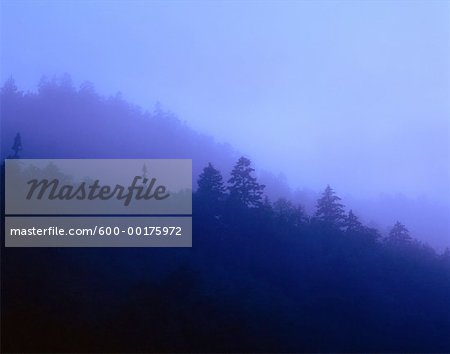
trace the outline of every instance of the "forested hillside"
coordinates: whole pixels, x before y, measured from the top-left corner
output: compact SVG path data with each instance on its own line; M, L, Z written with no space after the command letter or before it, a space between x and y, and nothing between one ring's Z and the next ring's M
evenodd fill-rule
M194 175L198 175L205 164L214 159L224 166L230 166L236 157L230 146L216 143L211 137L197 133L182 122L173 114L163 109L158 103L152 112L144 111L124 100L119 92L114 97L103 97L97 94L92 84L88 82L83 83L79 88L75 88L69 76L55 79L41 79L37 92L22 92L16 87L13 78L6 82L1 91L2 134L1 149L5 158L10 151L15 134L20 131L24 147L22 157L31 158L190 158L194 157Z
M162 158L197 156L194 161L197 188L193 201L193 247L188 249L157 248L153 249L75 249L2 248L2 350L30 352L413 352L450 352L450 251L440 254L413 238L401 220L393 225L388 235L381 235L379 230L365 225L331 186L326 186L313 211L307 213L301 205L287 199L272 200L266 197L266 186L259 181L250 160L235 153L194 132L166 113L157 110L153 113L142 112L119 98L106 99L98 96L89 83L76 90L67 82L42 82L37 93L23 94L10 80L2 90L2 150L14 158L28 157L65 158L137 157Z

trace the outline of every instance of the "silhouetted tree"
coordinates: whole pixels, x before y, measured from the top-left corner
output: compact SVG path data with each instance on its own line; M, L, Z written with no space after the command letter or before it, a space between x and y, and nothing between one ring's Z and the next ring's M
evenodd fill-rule
M344 224L346 233L347 232L353 232L357 233L358 232L362 232L364 228L358 217L354 214L352 210L350 210L347 217L346 218Z
M70 74L66 73L64 73L60 79L59 77L59 82L60 88L62 91L71 92L75 92L75 89L72 78L71 78Z
M225 188L222 176L219 170L215 169L210 162L207 167L204 168L198 179L198 187L197 194L203 201L215 204L224 200L226 188Z
M17 133L15 137L14 142L12 146L12 150L14 151L14 155L10 156L13 158L19 158L19 152L23 149L21 140L21 136L20 133Z
M318 199L317 204L317 209L315 215L316 219L325 224L331 226L339 228L343 226L346 218L343 206L339 201L342 199L336 196L332 188L328 185L323 193L321 198Z
M15 83L15 80L14 80L11 75L5 82L1 90L2 95L13 95L17 93L18 93L18 89Z
M96 93L95 86L89 81L85 81L80 84L78 92L79 93L79 97L92 103L96 102L99 98L98 94Z
M261 206L263 193L265 185L259 184L256 178L251 174L255 171L251 166L251 161L245 157L241 157L237 162L231 173L231 177L227 182L231 185L228 187L231 201L236 202L244 206L253 207L257 207Z
M388 243L396 245L408 244L411 243L412 239L407 228L403 224L398 221L397 221L390 231L387 240Z

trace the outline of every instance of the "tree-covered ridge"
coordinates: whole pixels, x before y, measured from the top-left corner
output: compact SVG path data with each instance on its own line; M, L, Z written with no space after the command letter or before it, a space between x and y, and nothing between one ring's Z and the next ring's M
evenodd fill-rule
M347 214L340 198L328 184L324 190L321 197L317 200L317 209L313 216L306 215L300 205L294 205L291 201L281 198L272 203L263 195L264 185L259 184L256 177L252 175L254 170L251 166L251 160L242 156L236 163L231 173L231 177L226 185L220 172L210 163L204 168L197 181L198 187L195 197L199 204L203 205L205 214L213 215L217 218L226 216L227 212L232 213L243 208L266 213L268 217L288 228L317 227L340 233L358 235L369 240L376 241L389 247L410 247L428 254L434 252L429 246L411 237L407 228L398 221L394 224L386 237L382 237L378 230L362 224L351 208ZM448 251L447 249L442 256L444 260Z
M253 289L242 286L250 292L253 301L264 303L264 310L256 305L264 314L271 313L271 321L267 326L277 335L283 332L288 339L279 347L267 344L273 336L267 335L263 343L273 350L318 352L365 351L417 352L447 350L450 346L450 339L446 333L450 328L450 253L448 249L440 255L428 246L414 239L403 224L397 221L385 238L377 230L361 223L353 211L346 212L342 201L328 184L317 202L317 211L312 215L306 215L301 206L283 198L272 203L261 194L257 204L242 204L253 194L242 191L241 200L233 199L234 180L224 183L220 171L208 164L198 181L200 188L194 196L195 223L200 246L215 259L205 267L220 267L230 261L233 275L250 272L242 282L256 282ZM247 174L240 159L236 163L232 174L243 180ZM206 183L205 175L214 175L216 183ZM253 185L258 186L257 178L251 178ZM252 170L251 163L247 159L247 168ZM258 329L264 331L264 324Z
M234 166L228 171L211 150L198 159L198 187L193 197L193 247L189 249L35 249L2 248L2 351L9 352L361 352L450 352L450 249L440 254L413 238L404 224L397 222L386 237L362 222L330 186L326 186L312 213L286 197L271 201L248 158L235 158ZM210 147L201 136L187 137L189 131L160 112L131 114L133 108L118 97L108 99L98 98L89 84L75 91L68 80L56 83L44 80L37 94L22 93L12 84L2 92L2 115L7 114L10 123L22 123L19 128L8 128L8 135L2 135L2 144L12 157L60 156L68 152L94 158L117 153L121 157L139 157L130 149L131 142L142 139L142 148L154 157L173 157L165 149L164 143L149 133L159 129L175 139L167 143L181 146L169 152L189 157L193 150L183 151L189 138L204 151ZM45 113L56 124L48 142L38 138L33 119L40 121ZM87 130L83 114L105 128L110 121L116 122L113 131ZM149 121L141 126L136 116ZM5 230L2 216L1 233Z
M103 96L96 92L92 83L87 82L75 87L69 75L59 78L42 78L35 91L24 92L18 88L12 78L7 81L0 90L1 139L0 144L3 159L15 154L11 149L12 140L19 131L24 145L23 150L18 149L19 156L26 158L195 158L193 162L193 172L196 177L208 161L217 160L219 167L229 166L235 158L235 152L229 145L216 142L212 137L196 132L174 114L158 103L150 104L150 109L143 109L126 101L120 92L112 96Z

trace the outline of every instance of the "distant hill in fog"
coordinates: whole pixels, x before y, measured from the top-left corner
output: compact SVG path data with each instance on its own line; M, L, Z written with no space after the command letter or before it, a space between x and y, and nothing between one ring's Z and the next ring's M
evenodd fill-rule
M176 116L157 107L153 112L144 111L122 99L120 94L107 98L97 95L91 83L85 82L78 90L73 87L70 80L66 79L41 81L37 93L23 93L15 89L13 81L6 83L2 91L2 135L1 148L3 157L9 154L15 134L20 131L23 144L22 158L193 158L194 174L198 176L199 170L213 158L220 167L231 167L237 155L230 146L216 143L213 138L197 133L179 120Z

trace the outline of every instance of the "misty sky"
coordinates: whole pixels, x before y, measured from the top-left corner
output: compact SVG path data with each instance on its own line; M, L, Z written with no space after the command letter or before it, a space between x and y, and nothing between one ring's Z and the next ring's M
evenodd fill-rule
M1 75L2 83L12 74L20 88L34 90L40 77L70 73L76 85L85 80L92 81L100 93L109 95L121 91L126 99L150 109L159 101L195 129L214 136L217 140L231 143L235 148L249 155L259 167L284 174L291 185L321 190L328 182L339 192L365 196L400 192L412 196L425 194L435 199L450 200L450 3L445 1L273 2L239 1L169 1L89 1L2 1L1 11Z

